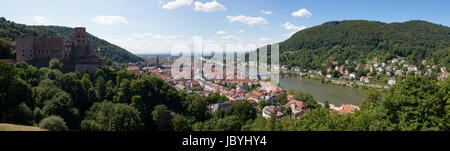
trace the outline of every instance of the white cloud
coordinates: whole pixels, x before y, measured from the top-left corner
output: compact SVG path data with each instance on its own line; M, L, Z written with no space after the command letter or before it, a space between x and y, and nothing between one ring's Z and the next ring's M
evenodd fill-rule
M197 11L201 11L209 13L212 12L223 11L227 11L227 8L221 4L217 2L215 0L211 2L201 3L203 2L195 2L195 6L194 10Z
M268 15L272 14L272 12L271 11L261 10L261 13Z
M240 52L245 51L254 50L258 47L273 43L282 41L282 38L278 39L272 39L263 37L256 39L242 39L233 35L224 35L224 36L214 40L210 39L205 39L198 35L191 37L183 37L172 39L155 39L155 35L159 34L147 34L151 36L144 36L144 38L132 38L138 35L145 35L146 33L140 34L134 34L127 38L127 37L119 39L105 39L108 41L126 49L136 54L143 54L166 53L170 53L174 46L182 44L189 46L193 50L194 43L194 39L201 39L203 46L210 44L217 44L225 50L228 45L236 45L241 44L245 46L245 49L241 50L237 50Z
M312 12L311 14L307 9L303 8L304 9L301 9L297 11L292 13L291 15L297 17L304 17L308 18L312 16Z
M238 38L232 35L229 35L221 37L221 39L228 40L232 39L236 39Z
M145 38L149 36L152 36L154 34L152 33L145 33L141 34L134 34L133 33L132 38L140 39Z
M221 30L216 33L219 35L223 35L229 33L226 31Z
M107 25L124 24L128 24L128 22L126 18L119 16L111 16L102 15L92 18L92 21L97 23L100 24Z
M182 36L176 35L170 35L154 34L149 32L147 33L137 34L133 34L131 37L131 39L167 39L165 40L175 39L180 37Z
M269 22L265 19L261 17L252 17L240 15L238 16L227 16L227 19L231 22L240 22L245 23L249 25L264 24L269 24Z
M282 25L281 26L285 28L287 30L298 31L302 30L306 28L305 26L298 26L294 25L289 22L286 23Z
M262 37L256 40L259 41L267 41L272 40L270 38Z
M158 35L154 35L153 38L156 39L167 39L165 40L175 39L181 37L178 35L166 35L156 34Z
M244 30L238 30L237 33L240 34L244 32Z
M179 8L185 6L190 6L192 4L193 0L176 0L174 1L169 2L165 4L164 4L162 8L164 9L168 9L169 10Z
M284 34L284 36L289 37L296 33L297 32L301 30L306 29L306 27L304 26L298 26L294 25L289 22L284 23L286 24L280 25L283 27L287 30L291 31L290 33L286 34Z
M47 18L40 16L34 16L34 18L33 18L36 23L41 24L50 24L51 20Z

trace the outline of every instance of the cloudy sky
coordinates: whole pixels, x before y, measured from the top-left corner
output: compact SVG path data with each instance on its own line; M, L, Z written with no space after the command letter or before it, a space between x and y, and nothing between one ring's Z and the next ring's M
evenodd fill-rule
M318 25L328 21L361 19L388 22L401 22L419 19L450 26L450 1L446 0L371 0L342 0L338 2L334 0L38 0L10 0L0 2L0 16L4 17L15 22L33 25L57 25L73 27L80 26L87 27L88 32L137 54L169 52L175 43L194 44L192 39L201 37L204 43L230 44L243 43L261 44L279 42L288 38L291 34L303 29Z

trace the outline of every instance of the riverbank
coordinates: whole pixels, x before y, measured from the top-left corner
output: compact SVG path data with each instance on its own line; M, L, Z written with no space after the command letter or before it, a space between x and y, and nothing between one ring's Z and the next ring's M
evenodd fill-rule
M304 92L309 93L315 98L315 100L323 104L323 103L327 101L331 104L338 106L345 104L359 105L362 102L364 93L365 93L365 89L348 87L344 86L340 86L336 84L323 83L318 80L309 79L297 77L291 77L287 78L280 78L280 85L282 88L289 89L299 90Z
M304 75L297 74L293 74L292 71L288 71L287 73L285 70L285 77L283 78L287 78L294 77L307 79L319 81L323 83L331 84L341 86L353 88L360 88L367 89L371 88L380 89L386 89L390 87L387 85L378 84L374 83L368 83L359 81L355 81L343 80L332 78L327 78L323 76L311 74L302 74Z

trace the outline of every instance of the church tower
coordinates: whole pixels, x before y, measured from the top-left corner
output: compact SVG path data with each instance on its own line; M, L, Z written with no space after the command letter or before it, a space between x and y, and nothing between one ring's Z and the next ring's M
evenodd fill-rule
M160 56L156 55L156 64L155 62L156 68L159 68L160 67L159 62L159 57Z

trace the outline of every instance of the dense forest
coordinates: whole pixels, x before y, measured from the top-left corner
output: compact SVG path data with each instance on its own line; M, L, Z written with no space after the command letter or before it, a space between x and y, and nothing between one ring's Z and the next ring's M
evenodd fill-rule
M435 24L424 21L410 21L402 23L390 23L390 24L378 22L361 20L350 20L348 21L334 21L325 23L321 25L301 30L285 41L280 43L280 60L283 65L294 66L298 66L304 69L322 69L331 61L336 61L340 64L344 64L345 60L356 61L362 64L366 63L374 58L378 58L382 62L397 57L402 57L406 58L408 62L418 65L425 58L429 63L448 67L450 64L450 27Z
M66 38L71 37L74 31L74 28L58 26L30 26L16 23L9 21L2 17L0 17L0 38L6 39L10 41L14 39L17 35L31 35L44 38ZM111 59L116 62L123 63L143 61L143 59L139 57L116 45L110 43L102 39L96 37L88 33L88 39L90 43L99 46L100 50L100 55Z
M368 90L360 110L352 114L339 114L330 110L328 105L323 106L316 104L314 99L310 94L298 92L293 93L309 104L310 108L304 115L297 119L286 118L275 120L274 115L269 119L263 118L257 109L247 101L233 103L230 109L218 110L212 113L208 112L207 106L213 103L222 102L227 99L217 93L206 97L179 91L163 80L154 76L139 73L127 72L114 64L104 69L99 69L93 74L75 72L63 73L59 70L64 66L57 60L53 58L48 67L38 69L21 61L15 64L4 60L0 61L0 123L7 123L38 126L42 128L54 131L74 130L93 131L256 131L324 131L390 131L449 130L450 124L450 78L438 83L427 78L410 76L385 91L373 90ZM286 94L281 94L276 100L279 104L287 103ZM262 102L258 108L264 107Z

